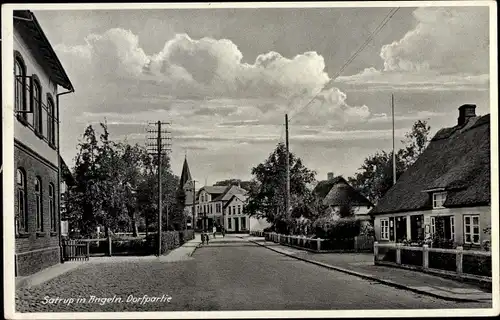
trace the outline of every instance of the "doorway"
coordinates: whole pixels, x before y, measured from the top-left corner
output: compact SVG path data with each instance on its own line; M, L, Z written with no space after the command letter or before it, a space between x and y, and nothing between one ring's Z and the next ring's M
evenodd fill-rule
M239 218L236 218L235 216L234 221L234 230L235 232L239 232L240 231L239 226Z

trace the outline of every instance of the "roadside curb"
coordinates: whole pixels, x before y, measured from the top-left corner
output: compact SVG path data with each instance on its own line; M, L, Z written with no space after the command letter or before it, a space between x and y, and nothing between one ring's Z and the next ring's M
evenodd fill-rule
M192 256L197 249L201 247L201 243L198 243L194 248L189 254L188 256L191 257L192 257Z
M296 259L323 267L328 269L335 270L341 272L359 277L365 279L374 281L400 289L401 289L438 298L449 301L464 302L483 302L486 300L477 299L457 298L423 290L398 283L391 280L384 279L380 278L370 275L346 269L320 262L299 257L270 247L253 240L247 240L258 245L266 248L270 250Z

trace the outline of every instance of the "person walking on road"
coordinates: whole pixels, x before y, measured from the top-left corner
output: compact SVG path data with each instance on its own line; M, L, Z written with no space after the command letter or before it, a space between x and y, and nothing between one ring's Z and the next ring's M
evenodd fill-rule
M225 237L225 229L223 225L221 228L222 237Z
M215 224L213 227L213 235L214 238L215 240L216 236L217 229Z

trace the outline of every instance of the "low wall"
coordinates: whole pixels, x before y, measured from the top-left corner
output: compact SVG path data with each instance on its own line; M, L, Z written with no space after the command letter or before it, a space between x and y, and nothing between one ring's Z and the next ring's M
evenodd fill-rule
M373 237L361 236L355 237L351 239L332 239L308 238L304 236L285 235L274 233L269 233L262 233L266 240L297 248L319 253L363 252L372 252L373 248ZM261 236L259 232L255 232L254 235Z
M487 251L481 251L463 250L463 247L458 247L454 249L431 248L426 245L421 247L413 246L406 246L396 243L382 243L374 242L374 261L376 265L381 265L392 266L421 271L461 280L479 281L487 285L491 285L492 278L491 252Z

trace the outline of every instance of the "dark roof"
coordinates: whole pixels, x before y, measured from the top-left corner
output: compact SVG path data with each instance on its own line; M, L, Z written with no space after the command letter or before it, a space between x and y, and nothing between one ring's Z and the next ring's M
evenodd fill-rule
M342 177L338 176L333 179L329 180L320 181L315 187L313 190L314 194L321 199L324 199L334 185L342 181L342 180L345 181Z
M244 198L246 197L242 194L233 194L228 200L228 202L227 200L225 204L224 202L223 209L227 208L234 198L237 198L243 201L245 201Z
M327 186L331 186L324 197L322 197L324 205L334 206L338 206L348 204L355 206L366 206L370 207L374 205L365 197L353 188L343 177L337 177L327 182L317 190L318 196L324 193Z
M30 48L33 52L33 56L37 58L38 61L50 75L51 80L68 90L74 90L73 86L62 65L51 45L44 33L34 14L28 10L15 10L12 15L22 19L14 19L14 28L19 31L20 34L26 43L30 44Z
M184 188L185 185L187 181L192 181L192 176L191 176L187 160L187 158L185 158L183 165L182 171L180 179L180 183L179 188Z
M202 191L204 190L205 191L211 195L214 196L214 195L217 196L224 193L228 187L229 186L205 186L198 190L197 197L198 197L201 192Z
M231 198L227 199L227 195L230 190L234 190L236 193L237 194L245 195L249 192L244 189L238 186L234 185L229 185L224 191L224 192L212 200L213 201L219 201L223 200L227 201Z
M61 176L64 181L67 185L74 185L76 182L69 168L62 157L60 157L61 171Z
M445 128L436 133L429 145L415 163L405 172L401 176L396 183L386 194L372 211L372 213L387 213L432 209L430 190L443 190L448 191L444 207L458 207L484 205L490 205L490 115L485 116L470 118L465 125Z

